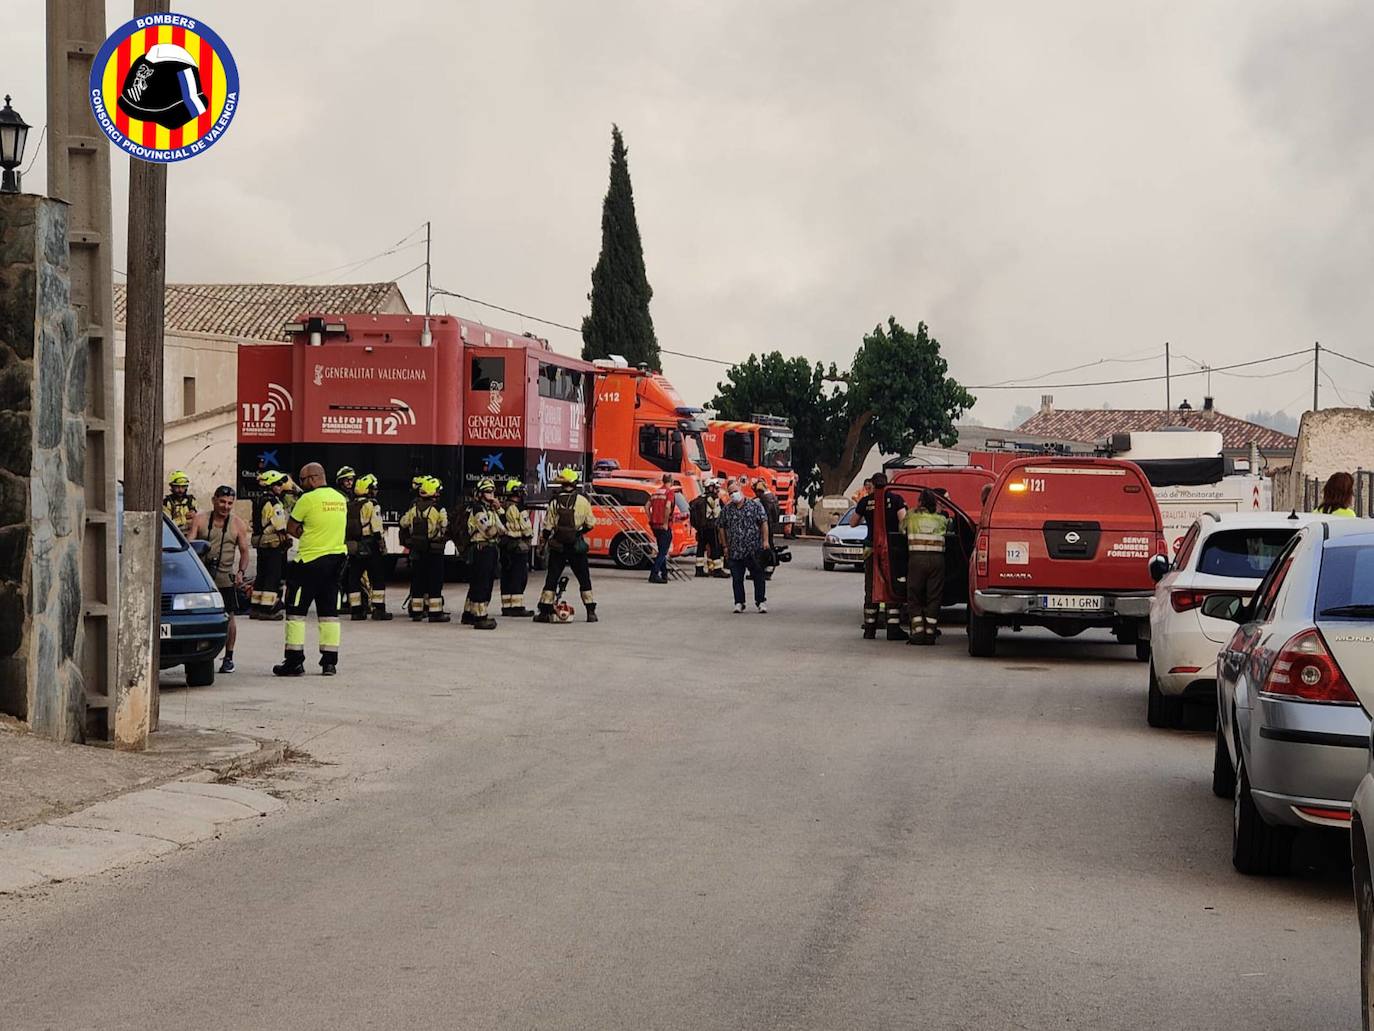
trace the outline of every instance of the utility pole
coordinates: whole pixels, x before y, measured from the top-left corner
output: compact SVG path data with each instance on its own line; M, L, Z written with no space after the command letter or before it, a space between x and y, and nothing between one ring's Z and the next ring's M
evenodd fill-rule
M1321 348L1319 342L1314 342L1314 349L1313 393L1312 411L1319 411L1319 388L1320 358Z
M427 319L431 314L431 301L432 297L431 286L431 262L430 258L431 236L431 224L428 220L425 224L426 234L425 270L426 274L425 293L425 314Z
M144 750L149 732L157 726L162 516L161 501L164 427L163 374L166 220L166 165L134 159L130 161L127 267L127 304L124 391L124 535L121 564L121 619L119 635L119 672L114 720L114 738L117 749ZM135 18L169 11L168 0L134 0Z
M1170 364L1170 343L1166 341L1165 348L1165 358L1166 404L1166 410L1172 410L1171 397Z

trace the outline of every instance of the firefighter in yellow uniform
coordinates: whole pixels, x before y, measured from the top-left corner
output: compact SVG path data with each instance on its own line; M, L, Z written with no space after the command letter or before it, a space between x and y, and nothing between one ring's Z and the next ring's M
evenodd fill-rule
M465 620L475 629L493 629L498 624L489 614L489 606L494 584L499 573L501 544L506 532L494 482L490 479L483 479L477 485L475 503L468 519L468 534L472 552L469 587L464 607Z
M162 510L184 534L189 534L192 521L197 512L196 499L189 492L189 477L184 471L178 470L171 473L168 480L169 493L163 497Z
M428 620L435 623L450 622L450 615L444 611L443 585L444 581L444 550L448 527L446 511L437 503L442 484L436 477L425 477L419 486L416 501L401 519L400 526L402 544L409 549L411 574L410 618L414 621Z
M378 482L375 474L367 474L357 479L354 490L356 496L363 496L359 514L360 532L359 555L365 559L367 598L370 608L370 618L379 621L390 621L394 616L387 610L385 593L387 573L385 530L378 494Z
M284 604L281 594L285 578L287 557L292 540L287 531L289 514L285 503L288 489L294 485L288 475L278 469L258 473L257 481L265 493L255 502L251 525L251 542L256 551L256 568L250 600L250 619L280 620L284 618Z
M519 479L510 479L505 486L506 504L503 517L506 535L502 542L501 585L502 616L527 618L535 614L524 605L534 533L530 516L525 506L525 488Z
M548 543L548 570L534 622L551 624L561 577L565 568L570 568L577 579L588 622L598 622L587 557L589 549L586 536L596 524L590 503L578 490L579 474L575 469L565 469L558 475L561 491L550 500L543 531Z
M933 491L922 491L917 507L907 514L903 522L908 548L907 593L910 624L908 645L931 645L937 641L939 612L944 588L946 535L950 519L937 511L938 500Z

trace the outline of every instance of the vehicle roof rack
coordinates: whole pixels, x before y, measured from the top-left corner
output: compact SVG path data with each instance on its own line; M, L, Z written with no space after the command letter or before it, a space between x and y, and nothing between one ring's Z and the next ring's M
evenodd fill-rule
M770 426L787 428L790 424L788 418L766 414L755 413L750 416L750 421L763 426Z

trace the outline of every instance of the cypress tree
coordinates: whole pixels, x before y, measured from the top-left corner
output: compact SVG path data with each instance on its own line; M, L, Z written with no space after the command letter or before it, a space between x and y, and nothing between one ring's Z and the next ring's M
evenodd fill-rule
M590 360L621 354L634 366L643 363L653 370L661 369L660 353L649 309L652 289L647 279L627 160L627 152L618 126L613 125L609 185L603 204L601 253L591 274L590 313L582 321L583 359Z

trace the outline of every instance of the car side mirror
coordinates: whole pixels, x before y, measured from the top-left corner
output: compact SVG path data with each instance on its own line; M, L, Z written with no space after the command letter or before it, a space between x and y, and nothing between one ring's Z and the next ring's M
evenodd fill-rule
M1241 595L1227 593L1210 594L1203 602L1200 610L1202 615L1227 621L1240 623L1245 621L1247 607Z
M197 539L189 542L191 548L199 558L204 559L208 554L210 550L210 541L203 539Z
M1164 556L1160 555L1156 555L1149 562L1148 566L1149 574L1154 582L1157 583L1166 575L1170 567L1169 560Z

